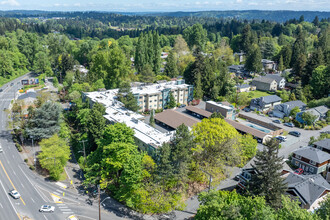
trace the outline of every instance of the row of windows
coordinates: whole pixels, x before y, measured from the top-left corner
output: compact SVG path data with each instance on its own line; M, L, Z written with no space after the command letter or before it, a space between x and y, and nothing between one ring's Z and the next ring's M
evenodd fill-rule
M307 171L311 172L315 172L314 171L315 168L302 165L298 162L300 161L295 161L295 165L298 167L302 168L303 170L309 172ZM304 166L304 168L302 167Z

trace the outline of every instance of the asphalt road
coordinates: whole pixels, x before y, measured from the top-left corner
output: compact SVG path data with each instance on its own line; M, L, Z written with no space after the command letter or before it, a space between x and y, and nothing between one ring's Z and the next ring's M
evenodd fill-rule
M7 122L8 118L7 113L2 110L8 108L15 92L22 86L18 83L21 79L29 77L25 75L10 82L2 87L3 91L0 94L0 141L3 151L0 155L0 220L22 220L26 217L35 220L65 220L69 215L74 214L78 216L81 220L87 220L98 219L98 209L96 201L93 206L87 205L85 201L87 197L62 188L53 182L50 182L32 172L23 160L22 156L17 150L11 138L10 131L7 130ZM55 213L41 213L37 210L44 204L55 206ZM124 219L117 216L113 213L106 212L102 210L102 219ZM21 194L21 198L16 200L8 194L11 189L15 189ZM54 200L54 195L59 201ZM13 87L10 83L14 83Z

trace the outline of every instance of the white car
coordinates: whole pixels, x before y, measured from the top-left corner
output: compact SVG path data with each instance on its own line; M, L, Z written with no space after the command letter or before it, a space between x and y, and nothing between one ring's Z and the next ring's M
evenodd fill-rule
M0 144L0 152L3 152L2 146Z
M53 206L48 205L44 205L40 207L42 208L39 209L39 212L54 212L55 211L55 207Z
M17 192L17 191L13 189L13 191L12 189L9 193L13 198L18 199L22 196Z

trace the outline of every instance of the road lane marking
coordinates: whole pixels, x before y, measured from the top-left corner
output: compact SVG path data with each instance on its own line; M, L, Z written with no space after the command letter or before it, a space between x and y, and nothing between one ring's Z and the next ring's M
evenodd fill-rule
M17 191L16 187L15 187L10 178L3 165L0 159L0 164L2 167L6 175L14 189ZM25 203L23 199L22 198L21 196L20 199L25 206Z
M48 218L44 215L43 215L46 220L48 220Z
M34 202L33 198L30 199L35 203L35 200Z
M16 176L15 170L14 172L13 170L13 174Z
M0 203L1 208L3 208L2 204Z
M25 188L23 184L21 182L22 187Z
M14 206L11 201L5 189L1 180L0 179L0 183L9 201L12 207L20 220L22 220L19 214Z
M42 199L46 202L46 200L41 194L36 187L27 176L20 166L18 166L24 175L28 180L32 186L34 186L35 189Z

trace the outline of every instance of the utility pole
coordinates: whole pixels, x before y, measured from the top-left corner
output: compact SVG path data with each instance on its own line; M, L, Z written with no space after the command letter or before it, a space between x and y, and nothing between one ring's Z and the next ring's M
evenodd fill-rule
M98 185L98 198L99 212L99 220L101 220L101 212L100 199L100 185Z
M83 143L83 147L84 159L84 167L85 169L86 161L86 155L85 146L85 142L87 142L87 140L82 140L78 142ZM78 151L81 152L83 151Z

